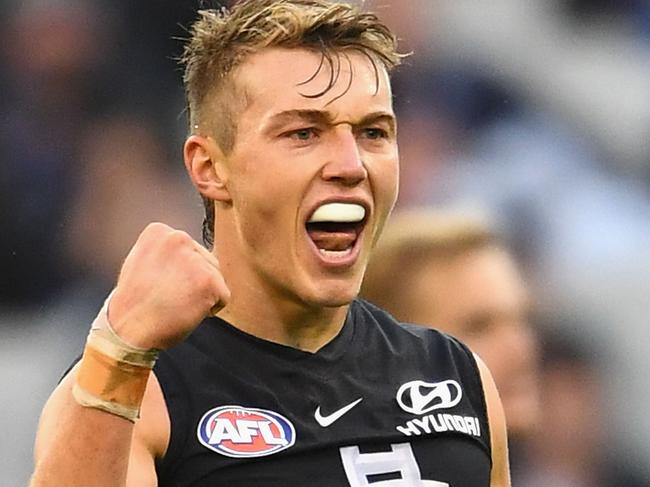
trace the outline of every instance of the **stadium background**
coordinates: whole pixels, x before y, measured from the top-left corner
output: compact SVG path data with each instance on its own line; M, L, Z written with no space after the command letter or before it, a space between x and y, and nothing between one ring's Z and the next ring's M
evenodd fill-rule
M592 427L605 431L601 446L606 455L650 477L650 423L646 409L648 403L650 288L650 5L642 0L494 0L488 3L445 0L368 0L393 25L407 49L415 52L395 78L403 171L400 207L430 205L484 213L512 244L525 267L539 306L537 325L582 350L603 398L584 414L593 416ZM31 470L31 449L40 409L63 370L81 348L88 324L114 281L122 258L146 222L160 220L199 236L202 208L184 173L180 148L186 131L179 71L172 58L180 52L180 37L198 5L210 6L216 2L103 0L1 0L0 5L0 357L0 485L25 485Z

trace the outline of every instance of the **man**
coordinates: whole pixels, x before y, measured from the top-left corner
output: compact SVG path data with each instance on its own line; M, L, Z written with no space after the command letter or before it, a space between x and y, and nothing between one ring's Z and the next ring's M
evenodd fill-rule
M373 253L362 286L361 296L385 309L402 321L430 326L459 338L484 360L493 375L502 400L511 439L523 439L530 436L539 418L540 408L538 370L539 354L537 337L528 319L530 300L526 286L514 260L504 245L482 221L467 215L422 209L406 211L392 218ZM399 275L399 286L395 286L395 275Z
M252 0L239 3L231 12L203 11L185 51L185 77L192 131L184 146L185 165L206 206L205 238L214 243L211 253L183 233L157 223L146 228L124 262L117 285L91 329L82 360L62 382L46 405L37 437L34 486L264 485L297 486L429 485L434 486L509 485L503 412L489 372L464 346L432 331L400 326L380 310L355 300L369 255L396 198L398 159L388 71L399 62L393 35L374 17L348 5L319 0Z

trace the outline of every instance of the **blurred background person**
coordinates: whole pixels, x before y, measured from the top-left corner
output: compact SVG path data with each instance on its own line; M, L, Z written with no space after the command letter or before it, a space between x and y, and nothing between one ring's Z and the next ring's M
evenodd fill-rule
M537 434L531 437L528 446L528 464L515 485L519 487L592 487L647 487L650 483L636 467L631 467L621 462L616 448L612 448L612 432L607 417L614 411L606 398L604 382L596 363L603 356L584 348L579 339L566 333L546 332L542 334L541 394L544 400Z
M2 230L0 245L3 278L0 282L0 304L11 306L35 305L44 301L67 281L68 276L64 259L65 247L60 230L71 196L76 189L79 160L76 151L77 137L88 122L101 113L109 102L106 72L111 54L109 33L110 19L92 0L87 2L26 2L9 7L5 4L2 19L0 56L2 60L0 106L3 115L0 121L0 155L2 162L0 173L0 226ZM39 285L34 285L33 278L36 274L40 276Z
M517 443L533 434L540 412L538 369L538 340L529 319L531 303L527 287L512 255L485 223L464 214L436 212L429 210L412 210L393 215L375 249L363 282L361 296L387 310L398 319L438 329L460 339L484 360L492 372L504 406L512 452L517 454ZM517 466L516 455L512 462L513 471Z

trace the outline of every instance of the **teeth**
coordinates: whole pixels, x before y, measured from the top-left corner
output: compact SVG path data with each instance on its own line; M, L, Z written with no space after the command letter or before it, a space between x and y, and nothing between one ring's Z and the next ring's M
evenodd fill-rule
M365 210L363 206L357 204L339 203L329 203L321 206L316 210L307 223L329 222L346 223L348 222L353 223L361 221L365 216Z
M338 251L328 250L320 248L319 250L321 254L322 254L328 257L344 257L351 253L352 248Z

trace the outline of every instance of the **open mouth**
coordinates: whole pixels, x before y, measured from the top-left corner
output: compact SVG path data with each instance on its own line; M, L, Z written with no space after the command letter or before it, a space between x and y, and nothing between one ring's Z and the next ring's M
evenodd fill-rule
M306 229L310 238L322 256L328 258L342 258L351 254L366 223L366 211L364 207L358 204L337 202L324 204L318 207L306 223Z

